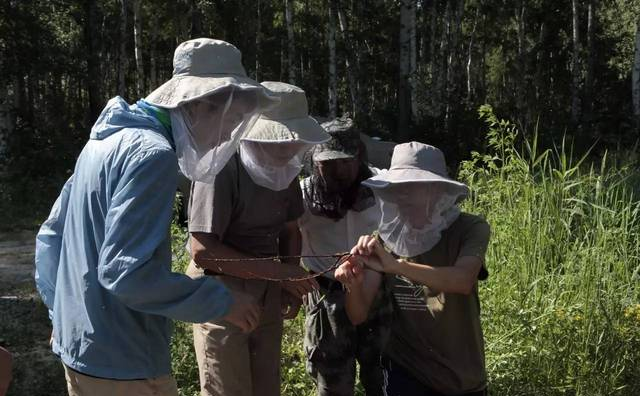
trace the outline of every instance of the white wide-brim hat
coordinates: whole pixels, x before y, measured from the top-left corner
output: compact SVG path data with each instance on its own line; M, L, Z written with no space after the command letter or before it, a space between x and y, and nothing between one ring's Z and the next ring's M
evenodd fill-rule
M376 175L363 181L362 184L370 188L379 189L388 187L395 184L406 183L444 183L451 187L462 199L470 194L467 186L450 178L446 168L446 164L443 153L436 147L417 142L408 142L410 143L398 144L394 149L390 169L382 171Z
M269 91L270 95L279 98L280 102L269 110L262 113L243 140L265 142L301 141L306 143L317 144L327 142L330 137L318 122L308 114L308 105L305 93L301 88L286 83L266 81L260 84Z
M241 53L235 46L224 41L206 38L198 38L181 43L175 50L173 61L173 77L148 95L145 99L150 104L167 109L173 109L188 102L219 92L233 88L242 91L253 91L257 93L259 109L269 108L278 103L278 99L270 95L264 87L248 77L241 61Z

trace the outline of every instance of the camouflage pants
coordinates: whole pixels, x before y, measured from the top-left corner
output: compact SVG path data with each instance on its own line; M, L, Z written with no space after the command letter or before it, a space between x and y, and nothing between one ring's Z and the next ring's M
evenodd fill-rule
M347 316L345 309L345 293L339 283L323 277L320 290L309 294L307 298L304 347L307 356L306 369L316 383L318 396L350 396L354 394L357 361L360 366L359 378L367 396L383 395L383 376L380 353L389 335L391 316L391 304L389 298L377 298L367 321L357 326L352 325Z

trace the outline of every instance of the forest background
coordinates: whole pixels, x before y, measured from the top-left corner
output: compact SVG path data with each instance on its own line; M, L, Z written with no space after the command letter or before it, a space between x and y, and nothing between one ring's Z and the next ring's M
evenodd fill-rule
M331 117L349 112L369 135L399 142L418 140L443 148L452 172L476 192L465 208L488 218L494 233L487 261L492 275L481 287L489 376L494 394L509 395L631 395L640 394L640 238L638 143L640 136L640 0L227 0L4 0L0 8L0 231L33 230L45 217L89 135L89 129L108 99L118 94L132 104L171 77L173 50L183 40L204 36L230 41L242 51L244 67L253 79L291 82L306 90L312 116ZM283 394L310 394L313 388L305 372L299 343L302 315L287 328L283 366ZM187 324L178 323L174 347L174 368L184 395L196 393L197 386ZM29 362L18 359L18 374L12 394L54 394L61 385L59 369L44 370L44 380L54 388L38 387L42 377L28 374ZM29 330L1 320L0 343L26 354L31 341L47 331ZM22 319L47 327L46 315L36 298ZM184 255L176 244L176 270L184 264ZM178 224L173 231L176 242L185 236Z

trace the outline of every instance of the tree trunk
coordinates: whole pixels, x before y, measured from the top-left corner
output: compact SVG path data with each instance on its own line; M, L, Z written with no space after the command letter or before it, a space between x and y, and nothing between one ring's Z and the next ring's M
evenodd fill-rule
M88 93L89 103L89 122L92 123L96 120L101 110L101 103L102 101L99 82L101 81L100 74L100 70L97 53L98 51L98 37L94 30L97 23L97 6L95 0L85 0L84 4L85 22L83 28L84 41L87 49L86 54L87 71L86 82L86 88Z
M451 33L451 38L448 47L446 70L445 108L445 121L444 129L447 134L451 131L452 105L453 100L452 100L455 90L455 74L458 46L458 41L461 31L461 24L464 8L464 0L458 0L457 7L453 12L449 14L452 20L447 22ZM450 29L452 25L454 29Z
M202 20L203 18L202 13L199 8L197 0L191 0L190 7L191 18L190 37L192 39L197 38L202 36Z
M135 60L136 64L136 89L137 97L141 97L143 95L145 87L144 80L144 69L142 47L142 22L140 4L140 0L133 0L134 29Z
M261 21L261 1L257 0L256 5L256 10L257 8L256 15L257 20L256 23L256 30L255 43L256 47L255 50L255 80L259 82L260 80L260 59L259 55L262 44L262 39L261 34L262 36Z
M470 36L467 54L466 71L466 78L467 98L467 102L471 103L473 94L472 75L472 58L476 31L479 14L479 6L475 13L472 31Z
M328 89L329 111L329 117L332 119L337 116L337 86L336 63L336 41L335 37L336 33L337 5L335 0L329 0L329 19L327 37L328 37L329 59L329 85Z
M434 62L435 68L434 66L433 78L434 82L432 92L432 103L433 115L437 117L441 116L443 112L443 106L445 99L445 92L447 89L447 63L449 48L450 24L451 2L447 0L442 19L442 30L439 42L438 51L437 62Z
M128 61L126 52L127 30L127 18L128 0L121 0L121 9L120 32L120 40L119 55L120 59L118 73L118 95L126 98L126 76Z
M282 38L280 41L280 74L279 81L284 81L284 76L286 60L285 55L284 45L284 41Z
M6 85L0 83L0 159L0 176L4 174L5 170L5 165L7 162L8 139L13 133L15 125L15 116L12 104L7 91Z
M416 23L416 8L417 6L415 0L411 0L412 11L409 14L409 25L411 28L409 33L410 41L410 63L409 78L410 94L411 114L415 122L418 116L418 111L416 98L417 86L417 42L416 38L417 34Z
M398 122L397 139L402 142L410 139L410 129L412 114L412 86L410 80L412 77L412 56L415 56L415 4L414 0L402 0L400 7L400 25L399 44L400 52L399 67L400 73L399 77L398 100Z
M518 43L517 46L517 59L516 63L517 67L517 76L515 84L516 84L516 103L517 118L526 125L525 104L525 99L524 95L525 91L525 79L523 78L526 74L525 43L526 38L525 34L526 30L525 11L525 1L521 0L516 8L517 34Z
M345 61L352 103L352 109L354 120L362 116L358 86L359 76L356 59L357 52L353 43L353 39L348 29L346 17L339 4L336 0L337 4L337 12L340 29L344 43L346 48Z
M571 122L575 128L577 127L580 119L580 100L579 96L580 88L580 54L579 31L579 19L578 0L572 0L572 21L573 27L572 32L573 48L571 72L572 76L571 103Z
M540 24L536 54L535 94L536 104L540 107L540 101L543 95L544 88L543 73L543 68L545 67L544 60L544 43L546 35L546 26L544 22Z
M294 40L293 17L293 0L285 0L285 16L287 32L287 56L288 78L290 84L296 85L295 55L295 44Z
M594 38L593 14L594 10L593 0L589 0L587 5L588 9L587 14L587 65L583 98L584 102L583 117L590 128L592 118L593 102L593 85L594 61L595 57L593 44Z
M158 84L156 52L156 46L158 31L158 19L152 11L151 22L150 27L151 31L149 47L150 69L150 82L149 80L150 87L149 91L154 89L160 84Z
M635 122L636 132L640 132L640 20L638 20L636 27L635 46L633 67L632 74L632 87L633 109L633 113Z

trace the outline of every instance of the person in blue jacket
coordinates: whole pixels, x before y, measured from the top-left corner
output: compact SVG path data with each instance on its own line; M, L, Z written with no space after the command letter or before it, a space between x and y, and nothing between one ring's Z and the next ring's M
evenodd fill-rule
M36 238L36 285L53 323L52 350L63 362L70 395L178 395L175 380L171 377L170 340L172 319L197 323L223 319L248 332L258 324L258 307L247 295L229 292L223 284L210 277L195 279L171 271L170 226L179 168L190 179L210 183L237 148L239 141L262 111L277 103L258 83L248 78L242 65L240 51L227 42L209 39L196 39L181 43L175 51L173 77L143 100L131 106L119 97L111 99L92 128L90 137L77 160L73 174L66 183Z

